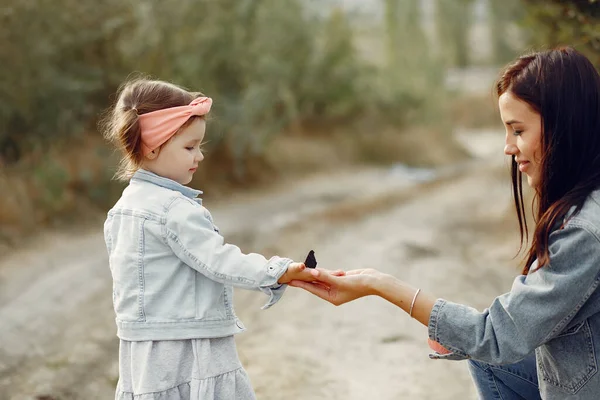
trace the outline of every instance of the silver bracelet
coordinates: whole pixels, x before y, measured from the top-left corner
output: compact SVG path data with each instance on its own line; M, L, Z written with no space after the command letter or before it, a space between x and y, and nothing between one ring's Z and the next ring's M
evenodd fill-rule
M409 312L409 315L412 319L413 308L417 297L421 289L417 289L412 300L412 301Z

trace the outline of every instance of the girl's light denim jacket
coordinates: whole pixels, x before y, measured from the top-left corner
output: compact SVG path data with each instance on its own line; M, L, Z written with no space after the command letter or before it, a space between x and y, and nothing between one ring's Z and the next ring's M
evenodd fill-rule
M113 304L116 315L117 335L126 341L165 340L224 337L240 332L245 329L233 311L233 286L260 290L271 296L264 308L269 307L279 300L287 286L276 283L290 265L291 259L274 257L269 260L258 254L243 254L238 247L224 242L208 211L197 197L201 192L144 170L138 170L114 207L109 212L103 228L113 282Z
M598 359L600 348L600 191L595 191L587 199L579 212L574 214L572 208L564 225L554 230L549 237L549 264L540 268L534 263L528 275L518 276L514 281L510 292L496 298L490 307L481 312L466 306L439 299L435 303L430 317L428 330L430 339L438 342L453 353L446 355L432 354L431 357L457 360L469 358L495 365L515 363L535 351L540 390L543 399L600 399L600 375L598 371Z

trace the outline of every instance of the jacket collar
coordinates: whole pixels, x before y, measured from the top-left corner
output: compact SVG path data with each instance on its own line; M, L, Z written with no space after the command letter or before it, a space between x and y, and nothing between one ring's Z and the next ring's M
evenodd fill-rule
M172 190L177 191L181 193L185 196L197 200L201 200L196 198L204 192L183 185L173 180L160 176L149 171L142 169L138 169L134 174L131 179L131 181L140 181L149 182L156 185Z

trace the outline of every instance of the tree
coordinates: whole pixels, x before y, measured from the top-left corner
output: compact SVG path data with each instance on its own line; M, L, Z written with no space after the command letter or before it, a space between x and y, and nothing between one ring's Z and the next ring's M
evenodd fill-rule
M552 47L560 45L571 45L586 54L596 66L600 68L600 1L596 0L523 0L527 8L527 12L524 23L526 27L530 28L531 36L530 40L533 45Z
M466 67L469 63L469 31L472 24L473 14L473 6L474 0L437 0L436 7L436 22L439 40L442 50L443 56L447 61L449 65L460 67Z

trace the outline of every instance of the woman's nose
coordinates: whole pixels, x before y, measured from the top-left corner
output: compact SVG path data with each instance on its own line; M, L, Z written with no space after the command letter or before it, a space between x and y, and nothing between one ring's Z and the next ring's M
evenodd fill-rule
M517 154L518 150L516 145L509 143L508 143L505 145L504 152L506 155L512 155L510 156Z
M511 155L509 156L515 155L518 151L514 138L514 135L507 133L505 137L505 146L504 151L505 155Z

